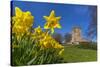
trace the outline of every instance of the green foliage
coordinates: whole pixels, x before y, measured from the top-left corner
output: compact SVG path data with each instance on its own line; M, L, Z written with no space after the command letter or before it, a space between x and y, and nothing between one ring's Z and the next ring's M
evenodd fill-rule
M43 48L38 45L40 44L35 43L33 39L30 38L30 35L26 35L28 36L24 35L20 40L18 40L15 38L17 37L13 35L12 37L16 37L14 38L12 38L12 64L13 66L26 65L30 65L35 64L33 65L40 64L48 64L59 63L63 62L63 61L62 57L58 54L59 49L58 51L56 48Z
M12 65L26 65L27 62L32 59L34 55L34 50L33 52L34 46L35 46L33 41L31 41L33 40L28 37L30 36L24 36L26 37L22 36L24 37L19 40L15 39L17 40L12 40ZM14 39L17 37L15 36L14 35L15 38Z

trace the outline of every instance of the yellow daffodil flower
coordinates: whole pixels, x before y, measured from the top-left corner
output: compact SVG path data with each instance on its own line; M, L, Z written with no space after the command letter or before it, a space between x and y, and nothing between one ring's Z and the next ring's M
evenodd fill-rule
M55 13L54 10L52 10L49 17L47 16L43 16L46 21L45 26L44 24L44 29L51 29L51 32L54 33L54 28L61 28L61 24L60 26L59 21L61 17L55 17Z
M33 32L38 34L42 32L42 30L40 26L39 25L36 29L35 27L35 32Z
M34 18L31 14L32 13L28 11L24 12L19 8L17 7L15 7L15 16L12 17L12 24L14 24L12 30L13 33L18 34L22 34L26 32L28 32L28 31L32 26Z

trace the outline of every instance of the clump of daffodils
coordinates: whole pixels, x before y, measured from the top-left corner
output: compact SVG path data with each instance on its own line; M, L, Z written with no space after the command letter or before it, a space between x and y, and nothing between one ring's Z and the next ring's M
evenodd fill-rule
M55 41L55 39L52 38L48 33L48 32L47 33L42 31L42 29L40 28L40 26L36 28L35 28L35 31L34 31L33 36L32 36L34 40L36 40L36 42L38 42L40 44L40 46L45 48L58 48L58 49L62 49L64 47L60 44L58 42ZM38 41L37 41L38 40Z
M15 14L12 18L12 35L13 33L12 38L12 46L13 52L12 50L13 60L12 58L13 62L13 65L22 65L20 64L26 65L37 64L41 64L52 63L59 62L59 59L62 54L63 50L64 52L64 47L60 44L54 39L53 38L51 35L52 32L52 34L54 33L54 29L57 28L61 28L61 24L60 26L59 21L61 17L55 17L55 13L54 10L51 11L50 16L42 16L45 18L46 22L44 26L44 30L39 26L36 28L32 28L34 20L34 15L33 17L30 11L23 12L20 8L16 7L15 8Z
M24 33L28 32L31 27L32 27L34 19L34 17L32 16L30 11L23 12L20 8L16 7L15 8L15 16L12 17L12 22L13 28L12 29L12 33L15 33L17 37L19 34L19 36L24 34Z

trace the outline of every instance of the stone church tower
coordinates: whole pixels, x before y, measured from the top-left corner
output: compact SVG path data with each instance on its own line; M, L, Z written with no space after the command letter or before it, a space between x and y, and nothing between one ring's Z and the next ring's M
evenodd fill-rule
M71 34L72 34L72 36L71 43L74 44L79 44L79 42L82 42L82 38L81 29L80 27L74 27Z

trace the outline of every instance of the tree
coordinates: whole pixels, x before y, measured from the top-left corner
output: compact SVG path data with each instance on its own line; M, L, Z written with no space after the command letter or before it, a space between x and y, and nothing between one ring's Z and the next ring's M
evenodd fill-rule
M72 37L70 33L66 33L64 36L64 39L65 43L70 42Z
M63 39L62 35L59 33L55 33L54 35L53 33L53 38L58 42L61 44Z
M89 7L90 14L91 20L89 24L88 28L87 37L88 35L90 39L91 38L97 37L97 7L95 6L91 6L93 7Z

